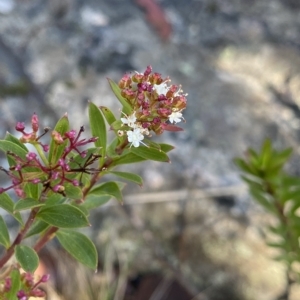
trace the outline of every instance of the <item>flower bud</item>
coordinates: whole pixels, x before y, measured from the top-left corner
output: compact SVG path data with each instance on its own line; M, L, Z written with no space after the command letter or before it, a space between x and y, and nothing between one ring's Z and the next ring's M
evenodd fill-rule
M56 144L59 145L63 144L64 141L61 135L56 131L52 131L52 134L51 135Z
M15 127L16 131L23 132L25 128L25 123L23 122L17 122L16 126Z
M34 113L32 117L31 121L33 132L37 132L39 127L39 122L38 117L36 113Z

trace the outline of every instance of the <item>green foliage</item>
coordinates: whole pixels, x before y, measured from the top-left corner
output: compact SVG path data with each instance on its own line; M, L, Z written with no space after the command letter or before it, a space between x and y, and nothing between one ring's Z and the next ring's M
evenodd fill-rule
M62 246L77 260L91 269L96 270L98 261L98 258L96 248L92 241L88 237L81 233L71 230L59 230L56 234L56 236Z
M240 168L243 173L242 178L247 184L250 192L254 199L271 214L276 218L276 226L267 226L266 230L270 233L266 241L269 246L280 250L280 255L276 258L287 263L289 270L293 272L292 267L293 262L300 262L300 251L299 247L300 229L300 219L299 215L300 201L300 178L288 175L284 170L284 164L288 161L293 151L289 148L282 151L278 151L274 149L270 140L266 140L259 153L252 149L248 149L245 159L239 158L235 159L236 165ZM277 238L275 242L271 240L272 236Z
M159 112L163 103L159 101L155 85L161 78L155 73L155 81L151 76L152 88L146 78L152 72L148 66L145 74L138 80L146 80L145 98L151 93L151 103L148 114L143 112L139 103L123 97L124 93L114 81L108 79L111 88L122 107L121 117L126 119L117 118L109 108L89 103L88 114L92 138L83 138L84 127L81 127L78 133L70 127L67 115L63 116L57 123L51 133L49 145L43 145L40 138L50 130L46 128L39 136L39 119L35 113L31 120L31 129L25 129L24 123L18 122L15 129L23 135L20 139L9 133L0 142L0 150L6 154L9 167L0 169L11 180L6 187L0 187L0 207L19 222L19 230L13 241L10 240L9 231L4 218L0 216L0 243L6 250L0 260L0 270L14 254L18 263L15 269L9 269L9 277L13 283L4 296L0 288L0 299L16 299L16 293L24 288L28 294L34 286L29 287L24 276L20 276L20 267L27 272L34 273L39 263L38 252L47 242L56 237L64 249L77 260L95 271L98 263L98 257L95 245L87 236L74 230L80 228L90 226L88 218L90 211L106 203L113 198L122 203L123 199L122 190L126 183L115 181L107 181L106 176L111 175L142 186L143 180L138 174L114 170L117 166L147 161L170 162L167 152L175 148L167 144L159 144L152 141L150 131L160 134L171 128L168 116L162 117ZM266 145L266 154L262 161L265 168L279 169L287 153L279 153L276 165L271 164L271 145ZM170 99L163 105L174 104L165 111L180 114L185 107L185 95L180 95L180 99ZM294 190L287 190L281 198L288 202L292 198L299 199ZM259 190L261 201L271 210L270 200ZM107 142L107 126L116 134L108 146ZM32 248L24 244L24 240L30 237ZM299 208L298 202L290 210L294 212ZM27 148L26 144L31 144L35 149ZM299 182L292 181L293 185L299 185ZM135 88L130 94L137 93ZM240 159L240 165L246 164ZM130 115L131 122L127 123ZM0 279L0 286L4 281Z
M7 249L10 245L10 240L8 230L5 222L2 216L0 216L0 244L1 244Z
M33 273L37 268L39 264L39 259L37 253L31 248L27 246L23 245L17 245L15 248L15 255L18 262L25 271Z

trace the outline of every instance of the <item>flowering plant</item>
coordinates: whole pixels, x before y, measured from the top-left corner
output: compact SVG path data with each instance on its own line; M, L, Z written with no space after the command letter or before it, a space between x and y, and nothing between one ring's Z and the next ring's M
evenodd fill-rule
M18 122L15 129L23 135L19 139L9 133L0 142L0 149L6 153L8 168L0 167L0 170L8 176L10 183L5 187L0 187L0 207L19 223L20 229L12 242L4 218L0 215L0 243L5 249L0 260L0 299L27 299L31 296L44 297L44 292L39 288L39 284L48 281L48 275L37 278L33 275L39 264L38 252L49 241L56 238L64 249L80 262L90 268L97 269L97 251L92 241L85 235L79 232L78 228L89 226L89 212L114 198L122 203L122 183L111 181L101 182L105 175L112 174L123 179L142 185L142 178L134 173L114 171L117 166L151 160L163 162L170 162L166 153L174 148L170 145L150 141L151 133L160 134L166 131L178 131L183 130L175 124L183 120L182 113L186 106L186 96L178 86L170 84L169 78L163 79L159 73L152 73L152 69L149 65L143 73L125 74L118 84L109 79L110 87L123 107L119 119L105 106L98 107L90 101L89 106L89 121L92 137L83 139L84 127L81 127L78 133L69 127L68 116L64 115L52 130L46 126L41 134L38 116L34 113L31 120L31 131L27 131L24 123ZM108 145L106 123L115 134L114 138ZM50 144L44 144L40 139L51 131ZM31 236L33 240L33 247L27 245L26 241ZM34 151L28 149L27 143L34 147ZM12 257L14 262L7 266Z

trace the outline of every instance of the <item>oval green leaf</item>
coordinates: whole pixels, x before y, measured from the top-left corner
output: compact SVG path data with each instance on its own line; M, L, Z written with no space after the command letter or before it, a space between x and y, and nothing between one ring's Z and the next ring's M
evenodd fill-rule
M4 193L0 194L0 207L7 211L10 215L11 215L22 225L24 224L21 216L19 212L15 213L14 212L14 203L12 199L11 199L7 193Z
M102 184L101 184L92 189L88 195L88 196L93 195L97 196L108 195L115 197L118 201L122 202L122 194L120 189L117 183L115 182L107 182Z
M39 258L36 252L31 248L27 246L23 245L17 245L15 248L15 256L17 260L23 269L27 272L33 273L37 268L39 264Z
M94 143L96 147L99 147L101 156L102 156L100 160L101 164L103 163L106 151L107 135L105 122L102 114L100 110L96 105L91 102L89 104L89 121L91 130L93 137L98 137L98 140Z
M39 234L43 232L48 228L51 226L47 223L41 220L36 219L32 226L30 228L25 237L27 238L34 235Z
M166 153L157 149L153 148L143 147L132 147L131 149L132 153L133 153L139 156L148 160L151 160L163 162L170 162L170 160Z
M138 175L133 173L127 172L112 171L108 172L117 176L133 182L141 186L143 185L143 179Z
M108 78L109 83L112 90L115 95L119 101L121 103L123 107L122 111L127 115L130 115L132 111L132 109L130 105L126 100L121 94L121 92L119 86L112 80Z
M20 142L20 140L14 136L12 135L8 132L7 131L5 138L5 140L12 142L17 145L23 149L27 152L28 152L28 150L24 144Z
M0 150L1 150L6 153L8 151L9 151L17 155L23 159L25 159L28 151L24 150L24 148L15 143L11 141L5 140L0 140Z
M56 234L56 236L63 248L77 260L86 266L94 270L96 270L98 262L98 257L96 248L92 241L88 237L81 233L75 231L67 230L59 230Z
M74 228L85 227L90 225L85 215L82 211L75 207L71 205L67 204L58 204L60 205L51 206L47 207L47 206L43 208L38 212L37 217L38 218L51 225L60 228Z
M79 205L82 206L88 210L94 209L102 205L103 205L108 202L111 198L111 196L109 195L103 195L101 196L93 194L89 194L83 204Z
M8 231L7 226L2 216L0 216L0 244L2 244L6 249L9 248L10 244L9 232Z
M31 209L35 207L39 207L45 205L44 203L41 203L34 199L30 198L25 198L27 199L22 199L15 203L14 208L13 207L14 212L16 212L24 210Z
M116 119L114 115L111 111L111 110L104 106L100 106L100 109L104 116L108 124L110 125L116 121Z

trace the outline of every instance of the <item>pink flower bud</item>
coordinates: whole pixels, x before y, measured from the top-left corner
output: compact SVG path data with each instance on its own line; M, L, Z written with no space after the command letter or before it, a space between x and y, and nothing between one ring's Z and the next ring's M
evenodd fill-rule
M26 157L28 160L29 161L35 160L37 156L37 154L33 152L30 152L26 154Z
M47 282L50 278L50 274L44 274L41 279L40 282L44 282L43 283Z
M15 127L16 130L20 132L23 132L25 128L25 123L23 122L17 122L16 126Z
M149 76L151 74L152 70L152 68L150 64L149 67L148 65L144 73L144 76Z
M52 131L52 134L51 135L56 144L59 145L63 144L64 141L61 135L56 131Z
M66 137L72 140L76 137L76 131L74 130L72 130L66 133L65 134Z
M39 127L39 122L38 117L36 113L34 113L32 117L31 121L33 132L37 132Z
M4 284L4 291L7 292L11 289L11 285L12 283L11 278L6 278Z

